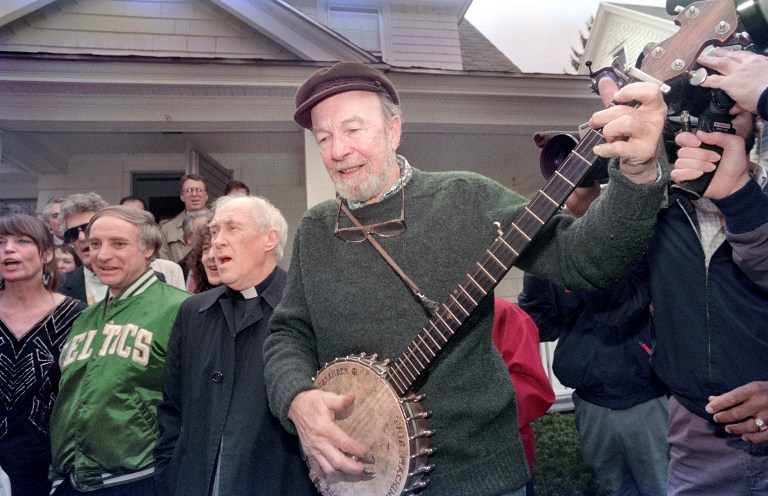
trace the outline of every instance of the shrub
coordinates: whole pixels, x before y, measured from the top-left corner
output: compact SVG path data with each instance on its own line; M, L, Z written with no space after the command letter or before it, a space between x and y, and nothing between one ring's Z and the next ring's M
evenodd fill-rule
M578 436L572 413L549 413L532 423L536 437L534 490L537 496L605 496L610 494L609 488L598 484L591 466L584 463L581 458Z

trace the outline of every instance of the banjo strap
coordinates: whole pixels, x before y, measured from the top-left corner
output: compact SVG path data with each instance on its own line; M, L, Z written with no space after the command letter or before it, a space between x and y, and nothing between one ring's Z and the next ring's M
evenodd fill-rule
M342 210L357 228L361 230L367 240L377 251L407 285L433 318L439 308L439 304L428 298L398 265L375 238L362 225L341 199L337 197L336 200L339 204Z

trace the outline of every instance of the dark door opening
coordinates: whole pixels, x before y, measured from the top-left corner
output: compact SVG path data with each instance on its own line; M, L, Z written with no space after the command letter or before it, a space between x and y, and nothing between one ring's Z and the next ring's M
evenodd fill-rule
M179 196L179 181L184 174L183 170L178 172L144 173L137 172L132 174L132 194L142 199L145 203L157 222L174 217L184 209L184 205Z

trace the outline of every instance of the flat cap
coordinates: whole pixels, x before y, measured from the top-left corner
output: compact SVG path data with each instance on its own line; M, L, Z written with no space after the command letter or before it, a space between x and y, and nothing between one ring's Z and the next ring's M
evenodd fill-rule
M383 94L389 97L394 104L399 104L399 97L391 81L381 72L364 64L356 62L339 62L330 67L321 69L312 74L298 89L295 97L296 111L293 119L304 128L311 129L312 125L311 116L311 109L321 101L335 94L348 91L368 91Z

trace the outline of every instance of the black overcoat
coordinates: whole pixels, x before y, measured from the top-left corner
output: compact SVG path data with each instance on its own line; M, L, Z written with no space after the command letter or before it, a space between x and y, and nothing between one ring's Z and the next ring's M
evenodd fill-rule
M263 346L272 312L282 297L286 279L285 271L279 268L260 287L260 297L247 300L238 292L222 286L191 297L181 305L171 333L163 384L164 399L158 410L159 440L155 450L157 487L162 495L206 496L210 493L218 455L221 449L218 489L221 496L246 496L311 495L315 493L300 455L298 439L285 431L269 410L263 375Z

